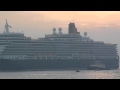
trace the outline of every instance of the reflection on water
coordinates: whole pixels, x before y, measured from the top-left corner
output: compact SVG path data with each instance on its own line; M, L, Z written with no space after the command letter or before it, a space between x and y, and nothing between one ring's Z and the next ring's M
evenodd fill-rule
M103 70L97 71L91 70L87 71L89 70L80 70L80 72L76 72L76 70L73 70L69 71L35 71L19 72L0 72L0 79L119 79L120 77L120 71L118 70Z
M93 79L111 79L117 77L117 73L109 71L97 71L89 73L88 73L87 77L88 75L88 78Z

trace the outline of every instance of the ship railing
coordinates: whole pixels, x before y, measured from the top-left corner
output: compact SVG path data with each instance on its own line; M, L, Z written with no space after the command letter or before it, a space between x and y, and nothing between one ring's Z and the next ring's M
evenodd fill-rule
M33 41L38 41L38 39L30 39Z
M73 56L75 57L69 56L62 56L64 57L58 56L51 56L53 57L47 56L36 57L32 56L17 56L19 57L15 56L14 57L12 56L7 56L9 57L4 56L0 56L0 58L10 59L14 59L12 58L17 59L43 59L47 60L51 59L49 60L54 59L74 59L72 60L81 59L119 59L119 57L97 57L93 56L95 57L89 56L86 57L82 56Z
M22 34L24 33L16 32L11 32L7 33L0 33L0 35L2 35L5 34L3 35L8 34Z
M33 55L35 54L31 54L29 55L25 56L27 55L23 56L24 55L20 56L22 55L7 55L7 57L11 57L9 58L14 57L12 58L17 57L22 57L30 59L31 58L38 58L36 57L41 58L65 58L70 59L75 58L84 59L82 58L91 59L116 59L114 58L119 59L119 56L118 55L114 56L96 56L88 54L77 54L69 56L59 56L56 54L48 54L40 55L42 54ZM3 54L3 57L7 58L6 57L6 54L5 57ZM1 49L0 51L2 51Z
M102 41L95 41L95 43L105 43Z
M73 58L80 59L112 59L119 58L119 56L96 56L88 54L72 54L72 56L59 56L56 54L48 54L40 55L42 54L39 54L35 55L30 55L24 58L26 58L31 59L29 58L33 58L37 59L35 58L44 59L42 58L49 59L58 59L62 58L61 59L63 58L66 59L64 58L69 59L75 59Z
M111 43L104 43L107 45L111 45Z

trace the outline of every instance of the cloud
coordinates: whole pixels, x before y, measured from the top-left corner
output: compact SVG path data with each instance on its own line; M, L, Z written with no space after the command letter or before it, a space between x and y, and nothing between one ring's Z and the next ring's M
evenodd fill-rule
M14 22L16 23L15 26L21 25L20 26L20 28L22 24L24 26L33 25L31 24L35 25L46 24L44 23L51 25L51 26L56 25L56 26L60 25L65 26L66 24L66 27L68 23L71 22L71 21L76 23L76 25L90 27L96 27L98 25L110 25L110 26L114 24L114 25L118 25L116 24L120 23L120 12L118 11L106 11L108 12L102 11L96 11L98 12L94 11L4 11L6 12L1 11L0 14L0 19L3 23L3 19L5 20L7 18L11 24L14 24Z
M94 25L94 27L98 28L102 27L101 28L107 27L111 27L111 25L105 24L96 24L98 25Z
M82 23L81 26L85 26L89 24Z

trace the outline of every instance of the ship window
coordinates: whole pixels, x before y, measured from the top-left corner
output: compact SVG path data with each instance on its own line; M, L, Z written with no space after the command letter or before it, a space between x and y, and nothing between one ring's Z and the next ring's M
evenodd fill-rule
M119 59L119 57L116 57L116 59Z

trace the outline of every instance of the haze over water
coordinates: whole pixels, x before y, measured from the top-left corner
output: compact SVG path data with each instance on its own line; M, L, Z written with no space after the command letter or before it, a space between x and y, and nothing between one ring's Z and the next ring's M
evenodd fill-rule
M76 72L75 70L67 70L63 71L35 71L19 72L0 72L0 79L120 79L120 71L118 70L99 70L101 71L93 70L89 70L91 71L85 70L80 70L80 72Z

